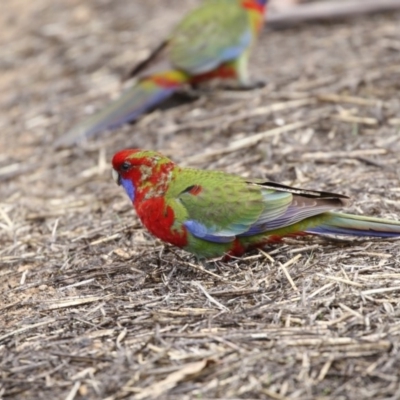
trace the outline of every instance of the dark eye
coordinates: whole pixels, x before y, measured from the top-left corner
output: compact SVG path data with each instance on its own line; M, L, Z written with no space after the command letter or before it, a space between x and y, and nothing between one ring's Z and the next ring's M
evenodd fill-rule
M120 166L121 171L126 172L130 170L131 166L131 164L127 161L126 161L122 163L121 168Z

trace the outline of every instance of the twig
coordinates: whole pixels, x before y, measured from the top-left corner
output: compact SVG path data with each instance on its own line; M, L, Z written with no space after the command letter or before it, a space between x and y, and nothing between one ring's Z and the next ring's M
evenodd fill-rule
M376 99L372 99L360 97L345 95L341 95L334 93L323 93L317 95L317 100L325 102L340 103L338 104L344 103L353 104L361 106L373 106L383 102L382 100Z
M67 396L65 400L74 400L75 397L81 385L81 383L80 381L76 381L71 390Z
M362 124L367 125L374 126L378 125L378 120L374 118L368 117L364 117L353 115L332 115L333 119L345 122Z
M394 287L382 288L374 289L363 291L360 293L363 295L378 294L390 292L394 291L398 291L400 290L400 286L396 286Z
M54 323L54 322L58 322L58 320L54 318L52 319L34 324L21 328L15 330L1 336L0 337L0 342L5 339L11 336L13 336L30 330L38 327Z
M295 284L289 273L287 269L287 267L293 264L301 258L302 256L303 255L299 254L298 255L294 257L284 264L282 265L281 263L280 267L283 271L286 277L294 290L298 292L299 290Z
M321 277L339 282L347 284L353 286L363 288L361 287L365 286L359 283L348 280L343 278L332 276L327 276L319 273L315 274Z
M207 270L207 269L189 262L184 262L184 264L185 264L196 270L209 275L215 278L224 282L229 282L229 280L216 274L212 272Z
M225 306L212 297L199 282L192 282L192 285L198 287L203 293L207 298L208 300L214 304L219 308L224 311L229 311L229 309Z

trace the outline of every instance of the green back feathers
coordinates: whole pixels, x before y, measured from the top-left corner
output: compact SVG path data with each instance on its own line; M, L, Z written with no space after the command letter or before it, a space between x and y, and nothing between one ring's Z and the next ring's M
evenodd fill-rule
M251 41L251 29L249 13L241 6L239 1L233 0L208 0L182 20L173 31L169 40L169 55L171 64L175 67L192 74L198 74L212 70L222 63L237 58L249 45Z
M237 233L243 232L249 226L257 220L264 208L263 199L259 188L253 185L249 186L243 178L222 172L197 170L188 168L177 171L166 194L167 201L174 209L178 223L183 223L188 220L195 220L214 230L223 231L227 230Z

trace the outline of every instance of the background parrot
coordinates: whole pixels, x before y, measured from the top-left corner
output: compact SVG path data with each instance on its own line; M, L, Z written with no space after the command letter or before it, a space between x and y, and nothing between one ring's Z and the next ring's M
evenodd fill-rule
M118 184L122 185L132 202L141 221L152 234L164 241L184 249L200 258L210 258L224 255L239 256L249 249L261 247L267 243L276 241L283 237L310 234L333 234L387 238L392 237L400 237L400 222L328 211L348 204L348 197L332 193L304 190L255 179L247 179L221 172L182 168L163 155L153 151L134 149L126 149L115 154L112 161L114 177Z
M267 0L206 0L199 7L187 15L175 28L170 35L148 58L133 69L128 76L137 79L135 84L124 92L120 97L105 108L74 127L56 141L56 146L65 146L105 130L112 129L135 119L169 97L186 84L193 85L216 78L236 79L240 87L249 89L259 86L260 82L251 82L248 72L248 59L250 50L263 23Z

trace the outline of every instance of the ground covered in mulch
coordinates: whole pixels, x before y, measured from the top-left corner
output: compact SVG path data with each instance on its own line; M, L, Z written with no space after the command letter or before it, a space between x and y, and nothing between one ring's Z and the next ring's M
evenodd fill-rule
M400 219L399 135L400 123L400 14L382 15L331 24L311 24L282 31L265 31L253 56L252 75L267 80L267 87L251 92L216 91L188 104L151 113L136 123L72 149L54 150L52 143L64 130L120 92L120 77L153 48L179 17L199 1L59 0L9 0L0 17L0 293L0 397L39 399L147 399L156 398L355 399L400 398L400 242L388 240L329 240L318 238L291 239L229 262L213 261L206 267L184 252L165 245L143 230L123 191L111 180L110 159L116 151L129 146L161 150L182 164L269 179L306 188L337 192L352 196L353 202L348 212Z

